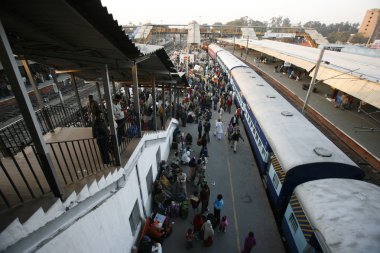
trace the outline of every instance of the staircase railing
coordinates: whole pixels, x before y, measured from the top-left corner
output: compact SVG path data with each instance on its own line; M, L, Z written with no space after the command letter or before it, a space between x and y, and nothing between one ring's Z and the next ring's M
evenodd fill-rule
M51 191L45 177L34 145L14 147L13 150L19 150L18 154L0 158L0 210L10 208L31 199L37 198ZM92 138L67 141L47 143L53 165L58 182L62 185L67 185L78 182L95 174L103 170L114 166L114 155L111 148L104 150L97 144L97 140ZM109 157L109 161L103 161L102 152ZM11 154L14 151L7 151Z
M53 105L51 106L47 106L43 108L36 111L36 116L41 129L42 133L45 134L52 131L58 127L68 127L73 126L78 127L82 126L81 116L78 108L73 108L65 107L61 105ZM20 147L31 144L32 140L26 125L24 119L20 119L0 129L0 151L3 156L8 156L12 154L16 154L20 151Z

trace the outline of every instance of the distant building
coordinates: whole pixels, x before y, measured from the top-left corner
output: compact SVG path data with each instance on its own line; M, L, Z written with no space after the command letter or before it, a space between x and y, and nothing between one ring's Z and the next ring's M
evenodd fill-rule
M380 20L380 9L371 9L366 11L366 13L362 23L359 29L359 33L360 33L365 37L371 37L376 36L377 31L378 32Z

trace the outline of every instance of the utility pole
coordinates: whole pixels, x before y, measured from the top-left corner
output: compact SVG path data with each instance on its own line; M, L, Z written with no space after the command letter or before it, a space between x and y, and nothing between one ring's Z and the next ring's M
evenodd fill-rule
M233 54L234 56L235 46L235 37L234 35L233 46Z
M246 53L245 62L247 59L248 51L249 37L250 36L247 36L247 40L246 49Z
M305 111L307 108L310 96L311 93L314 88L315 84L315 82L322 59L325 49L326 48L322 48L319 55L318 61L317 61L313 76L311 81L309 87L305 100L304 105L302 111L303 114L305 114Z

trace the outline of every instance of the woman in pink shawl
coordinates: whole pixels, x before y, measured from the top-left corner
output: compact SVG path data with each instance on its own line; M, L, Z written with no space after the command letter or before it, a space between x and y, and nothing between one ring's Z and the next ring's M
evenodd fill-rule
M254 233L253 232L249 232L248 236L245 238L244 247L242 251L240 252L245 253L250 253L252 249L256 244L256 240L254 236Z

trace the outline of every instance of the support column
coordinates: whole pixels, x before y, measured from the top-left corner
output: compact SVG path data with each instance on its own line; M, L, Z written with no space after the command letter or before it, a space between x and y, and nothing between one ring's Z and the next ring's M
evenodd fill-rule
M37 100L38 104L38 108L40 109L44 107L44 104L40 93L36 85L33 77L30 71L30 69L27 60L23 59L24 60L21 60L30 83L33 88L35 96Z
M310 96L311 93L314 88L315 84L315 83L319 69L325 49L324 47L323 47L320 52L319 57L316 64L313 76L310 83L309 87L304 103L302 111L302 112L304 115L307 108L308 108L308 104Z
M153 121L153 125L154 131L157 131L157 119L156 108L157 110L156 101L156 89L155 80L155 76L153 73L152 93L153 107L153 118L152 116Z
M62 198L63 191L58 182L48 149L42 135L36 116L34 112L25 87L11 48L1 21L0 22L0 60L4 66L4 70L9 80L21 113L24 119L29 132L36 149L36 152L40 162L41 168L52 191L55 197Z
M141 137L141 121L140 106L139 102L138 85L138 78L137 65L138 64L134 63L132 69L133 87L133 93L135 110L137 118L136 121L138 129L138 137Z
M245 61L246 60L247 60L248 53L249 39L249 35L247 38L246 51Z
M234 55L235 47L235 37L234 35L233 46L233 50L232 54Z
M180 105L178 104L180 104L180 99L179 98L180 94L180 90L177 86L176 89L177 90L176 93L177 91L176 104Z
M106 102L107 108L107 113L111 137L112 147L113 153L114 151L115 161L116 165L121 165L120 153L119 148L116 129L115 128L114 120L114 116L112 108L112 103L111 94L109 86L109 82L108 67L106 64L105 67L103 75L104 96Z
M52 73L53 80L58 90L58 92L60 100L62 106L65 106L64 101L62 94L62 93L59 88L58 83L57 75L54 71L54 73Z
M169 103L169 114L170 118L173 118L173 114L172 99L172 85L174 84L170 84L169 87L169 101L168 99Z
M172 117L175 118L176 118L177 114L176 98L177 90L175 85L174 89L174 93L173 104L173 113Z
M116 95L117 91L116 93L116 87L115 82L116 81L112 80L113 94L114 95Z
M101 93L100 86L99 82L96 82L96 86L98 95L98 101L99 105L101 102L102 96L101 98Z
M163 127L163 130L165 130L166 126L166 118L165 103L165 84L162 84L162 105L164 109L163 120L163 125L162 127L161 125L160 128L161 130L162 128Z
M77 84L75 78L75 74L72 72L71 74L70 72L72 84L74 84L74 88L76 96L77 102L79 109L80 114L82 123L84 128L85 126L86 128L86 122L85 124L84 116L81 103L81 99L80 98L78 89Z

